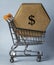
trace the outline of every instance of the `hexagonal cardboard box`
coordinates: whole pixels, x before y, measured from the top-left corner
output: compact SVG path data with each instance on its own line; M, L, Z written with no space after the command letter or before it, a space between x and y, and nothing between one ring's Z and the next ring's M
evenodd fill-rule
M41 3L23 3L20 7L16 14L14 18L14 22L17 28L27 29L32 30L42 31L46 31L46 29L49 23L50 23L50 19L46 11Z

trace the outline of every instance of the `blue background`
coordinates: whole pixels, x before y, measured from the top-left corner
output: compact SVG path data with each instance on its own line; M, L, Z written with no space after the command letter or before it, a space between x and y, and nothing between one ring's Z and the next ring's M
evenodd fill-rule
M43 61L39 63L35 61L36 58L31 57L33 58L21 58L17 59L21 61L14 63L14 65L23 65L21 64L27 65L25 64L31 65L29 64L34 65L40 65L38 64L45 65L50 65L54 63L54 0L0 0L0 65L12 65L9 61L9 52L12 45L12 41L8 26L7 22L5 20L4 22L3 16L8 13L12 13L14 17L18 9L22 3L42 3L46 10L51 19L51 21L46 31L45 43L43 45L39 46L34 46L33 48L33 46L29 48L36 50L36 49L39 50L39 49L43 51L44 53L44 61ZM25 48L23 47L22 47L23 50ZM21 48L20 46L19 49L21 49Z

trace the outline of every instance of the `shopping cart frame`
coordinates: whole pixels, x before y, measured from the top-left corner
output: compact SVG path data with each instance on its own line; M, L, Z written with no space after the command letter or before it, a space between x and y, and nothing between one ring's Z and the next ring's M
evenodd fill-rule
M24 36L18 35L17 36L16 31L21 30L22 33L22 30L29 31L34 31L35 32L35 30L24 29L20 28L16 28L15 24L14 23L14 19L10 20L7 20L9 27L9 28L11 35L13 43L13 44L9 53L10 57L10 62L13 63L14 61L14 57L24 57L33 56L37 56L37 59L36 59L39 63L41 60L41 56L43 56L43 51L41 54L40 51L36 51L28 50L27 49L29 45L37 45L41 44L45 41L41 40L43 41L37 41L36 43L32 43L32 44L30 42L27 44L23 37ZM25 45L25 50L23 51L18 51L14 50L19 46L23 46L21 45ZM36 31L38 33L39 32L44 34L41 36L41 39L45 38L45 35L46 31ZM38 54L34 55L28 54L25 52L36 52ZM23 52L25 54L23 55L16 55L16 52ZM20 39L21 41L20 36L22 37L22 40L24 40L24 44L22 43L20 43ZM39 39L39 36L36 37ZM32 41L34 42L34 40L29 40ZM15 38L13 37L15 34ZM15 39L16 41L17 42L14 41ZM31 44L29 44L29 43L30 43Z

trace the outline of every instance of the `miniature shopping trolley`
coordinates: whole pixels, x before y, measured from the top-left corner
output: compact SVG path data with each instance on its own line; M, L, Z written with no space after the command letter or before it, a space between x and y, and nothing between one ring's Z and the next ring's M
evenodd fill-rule
M38 45L43 43L44 42L45 32L46 34L46 29L50 21L50 19L42 4L40 3L23 3L20 7L15 16L13 17L10 13L4 16L4 18L8 23L11 35L13 43L13 47L12 45L9 55L10 53L10 62L14 62L14 57L24 57L28 56L26 57L31 56L37 56L37 61L40 62L41 60L41 56L43 56L43 53L40 53L40 51L35 51L29 50L27 49L29 45ZM25 47L24 51L20 50L16 50L16 49L18 46L22 46L25 45ZM23 52L23 54L17 55L17 52ZM34 53L38 53L34 55L29 53L29 52Z

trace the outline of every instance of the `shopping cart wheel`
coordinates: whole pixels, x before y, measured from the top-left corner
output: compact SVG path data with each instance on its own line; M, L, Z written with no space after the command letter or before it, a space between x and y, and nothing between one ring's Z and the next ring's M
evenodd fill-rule
M37 52L37 57L36 61L39 62L41 62L41 57L40 52Z
M10 59L11 64L12 63L14 62L14 58L12 56Z

